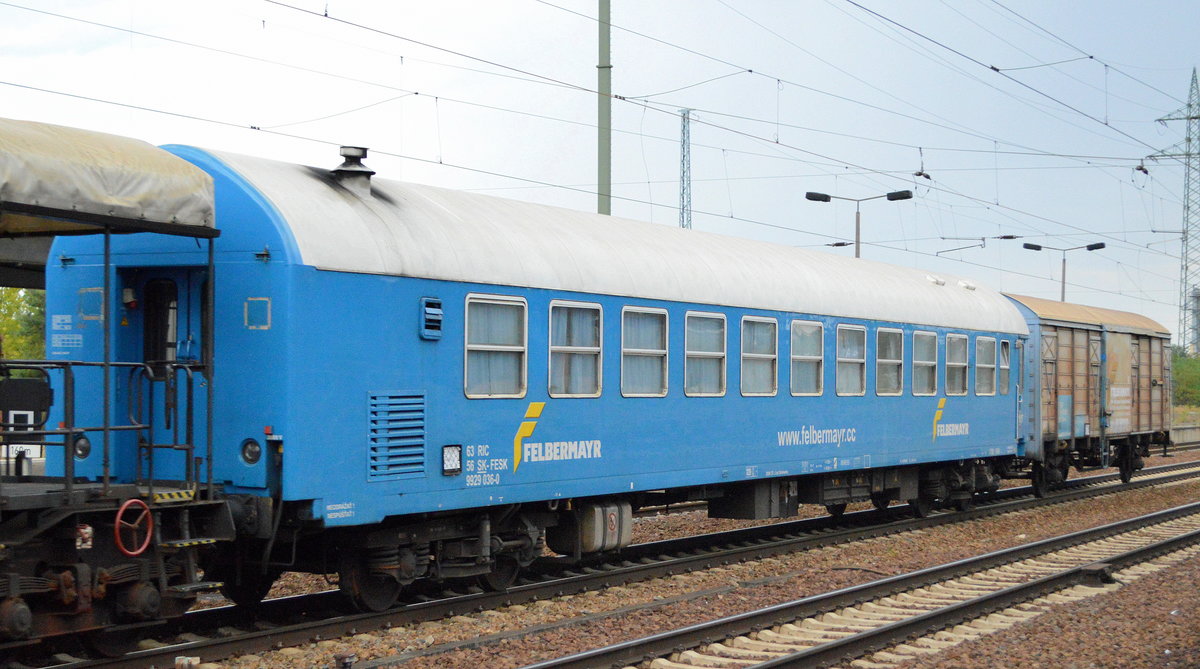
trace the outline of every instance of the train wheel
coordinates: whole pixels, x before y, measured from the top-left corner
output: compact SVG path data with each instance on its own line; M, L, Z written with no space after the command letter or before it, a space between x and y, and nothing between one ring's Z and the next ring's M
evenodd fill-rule
M955 508L959 511L968 511L974 509L974 499L973 496L971 497L962 498L954 500Z
M506 556L496 558L494 569L490 572L478 577L479 586L485 590L499 592L507 590L517 579L521 567L516 559Z
M259 606L268 593L280 574L276 571L270 571L263 575L259 569L253 567L246 569L241 575L232 572L224 573L220 570L206 572L207 578L224 582L219 591L223 596L237 605L246 608L254 608Z
M1133 448L1126 446L1121 446L1118 452L1118 460L1119 476L1122 483L1130 483L1134 472L1134 462L1135 458Z
M1031 472L1031 484L1036 498L1043 498L1048 494L1050 486L1049 481L1042 463L1036 462L1032 465Z
M364 612L380 612L392 607L397 602L403 586L400 582L388 575L370 571L362 560L351 557L343 562L343 566L339 572L339 588L348 595L355 608Z
M840 518L844 513L847 507L847 503L840 503L838 504L827 504L825 507L830 516L835 519Z
M915 516L921 518L928 517L932 511L933 506L930 500L917 498L915 499L907 500L910 507Z
M879 511L883 511L887 509L890 503L890 498L883 494L871 494L871 501L875 509Z

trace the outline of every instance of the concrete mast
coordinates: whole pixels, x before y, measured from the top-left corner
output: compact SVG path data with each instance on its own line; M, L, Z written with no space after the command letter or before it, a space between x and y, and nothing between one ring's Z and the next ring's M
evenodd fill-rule
M611 215L611 77L612 65L610 59L610 0L599 0L598 79L598 157L598 199L597 210L599 214Z

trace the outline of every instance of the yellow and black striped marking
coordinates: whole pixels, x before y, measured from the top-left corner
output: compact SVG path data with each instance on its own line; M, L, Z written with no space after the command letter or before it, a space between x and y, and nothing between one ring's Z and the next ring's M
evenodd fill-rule
M189 502L194 500L196 491L192 488L187 490L176 490L157 492L153 493L153 502L157 504L161 503L178 502Z
M171 548L184 548L203 545L215 544L217 540L213 538L198 538L194 539L183 539L164 542L159 544L160 548L168 549Z

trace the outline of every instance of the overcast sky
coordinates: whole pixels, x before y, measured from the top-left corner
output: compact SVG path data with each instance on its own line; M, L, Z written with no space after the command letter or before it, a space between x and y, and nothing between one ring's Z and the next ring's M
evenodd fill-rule
M665 225L678 225L680 107L691 108L693 228L852 255L854 249L823 246L854 238L854 203L805 201L806 190L858 198L911 188L914 200L863 203L863 257L970 277L1004 291L1058 299L1061 253L1023 250L1023 241L1064 248L1105 241L1105 250L1068 252L1067 300L1140 312L1176 330L1184 169L1176 159L1141 160L1183 141L1183 122L1155 123L1185 106L1192 69L1200 60L1200 2L986 0L886 2L879 0L612 0L613 151L614 214ZM367 164L381 176L595 211L597 4L594 0L445 1L19 0L0 3L0 115L111 132L162 144L187 144L333 168L340 143L371 147Z

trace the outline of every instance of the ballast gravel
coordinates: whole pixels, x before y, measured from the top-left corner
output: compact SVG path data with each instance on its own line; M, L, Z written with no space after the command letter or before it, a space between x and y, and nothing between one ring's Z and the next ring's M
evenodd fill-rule
M1033 620L902 666L914 669L960 669L966 667L1019 667L1033 669L1193 669L1200 666L1200 560L1193 559L1141 578L1115 592L1055 607Z
M400 666L422 669L430 667L514 667L778 603L1118 520L1200 499L1200 482L1189 482L1152 488L778 557L490 611L228 660L214 667L333 667L335 654L352 653L359 659L355 667ZM945 664L921 664L930 667L1050 666L1056 667L1199 666L1200 635L1186 622L1169 651L1193 664L1164 664L1151 643L1162 614L1149 596L1136 595L1147 584L1176 573L1170 599L1174 611L1195 611L1200 602L1200 565L1184 564L1138 582L1136 587L1074 606L1097 606L1072 624L1047 624L1058 611L1041 616L1034 625L1047 631L1037 646L1022 646L1016 636L1007 649L991 650L989 645L1017 628L951 651L957 653L974 652L978 660L945 660ZM639 520L639 531L661 539L731 528L738 521L710 520L698 512ZM1098 653L1107 664L1072 664L1073 649L1096 642L1099 637L1110 650ZM410 653L435 646L445 646L449 652L414 658ZM535 628L539 631L485 644L488 636L519 633ZM1121 620L1120 636L1109 639L1108 629ZM1185 461L1179 457L1158 462L1148 461L1146 466ZM922 660L927 663L943 661L937 656ZM1039 657L1056 658L1038 665Z

